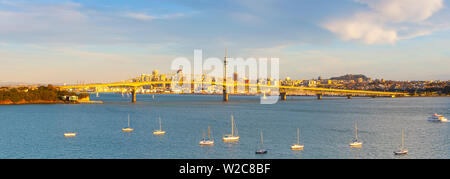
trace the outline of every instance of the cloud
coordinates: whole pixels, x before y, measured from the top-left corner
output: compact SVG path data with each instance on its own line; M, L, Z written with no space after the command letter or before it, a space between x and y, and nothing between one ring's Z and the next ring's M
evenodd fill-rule
M367 4L370 8L374 10L376 13L387 21L396 22L419 22L425 20L430 17L439 10L443 7L443 0L355 0L358 2Z
M127 17L128 17L139 20L147 20L164 19L172 19L181 17L185 16L183 15L185 14L181 13L165 14L158 16L149 15L144 13L136 13L130 12L125 15Z
M151 16L143 13L127 13L126 16L132 18L140 20L152 20L157 18L155 16Z
M406 39L431 34L432 31L436 30L432 24L424 22L443 7L443 0L355 0L356 2L365 4L369 7L369 11L355 13L351 16L344 18L332 19L322 24L322 27L336 34L346 41L359 41L368 44L392 44L402 39Z

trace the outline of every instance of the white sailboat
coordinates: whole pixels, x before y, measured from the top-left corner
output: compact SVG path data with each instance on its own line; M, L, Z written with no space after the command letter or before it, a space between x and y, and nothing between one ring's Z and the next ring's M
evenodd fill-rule
M161 118L157 118L159 119L159 123L160 127L159 130L156 130L152 133L155 135L164 135L165 133L166 132L162 130Z
M362 147L362 141L359 141L357 133L357 125L355 122L355 137L351 143L350 142L350 147Z
M205 131L203 131L203 140L198 143L201 145L214 145L214 141L215 140L211 139L210 128L210 126L208 126L208 140L205 139Z
M303 150L304 146L305 145L300 145L300 144L299 140L300 136L299 128L297 128L297 144L292 145L291 148L293 150ZM303 144L303 141L302 142Z
M75 137L76 136L76 132L71 132L67 133L64 133L64 137Z
M402 128L402 139L401 143L402 141L401 148L399 150L395 151L394 152L395 155L403 155L408 153L408 150L404 149L404 131Z
M232 114L231 116L231 134L226 135L223 137L223 141L228 141L226 142L234 141L238 141L240 137L237 135L237 131L235 136L235 134L234 130L235 132L234 118Z
M126 128L122 128L122 131L125 132L130 132L134 130L133 128L130 128L130 117L128 113L128 126Z

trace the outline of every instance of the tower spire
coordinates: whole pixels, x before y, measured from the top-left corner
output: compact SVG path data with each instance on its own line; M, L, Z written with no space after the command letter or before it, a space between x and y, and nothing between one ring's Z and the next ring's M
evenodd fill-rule
M228 101L227 84L226 86L227 80L226 81L227 75L227 49L225 48L224 66L224 70L223 85L223 101Z

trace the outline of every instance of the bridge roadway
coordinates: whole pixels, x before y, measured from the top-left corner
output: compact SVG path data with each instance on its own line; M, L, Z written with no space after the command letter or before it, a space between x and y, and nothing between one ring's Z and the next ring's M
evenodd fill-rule
M286 100L286 96L295 95L316 95L318 99L322 99L322 96L347 96L348 100L355 96L385 97L397 97L406 96L408 93L394 92L371 91L359 90L355 90L335 89L329 88L307 87L285 86L274 85L256 84L251 84L239 82L231 82L224 84L221 82L198 82L192 81L190 82L186 81L182 82L162 81L153 81L151 82L127 82L107 83L93 84L77 85L59 86L57 87L63 90L72 90L79 91L83 90L87 93L88 89L95 88L95 89L103 87L103 88L107 87L122 88L124 91L131 92L132 96L132 102L136 102L136 90L142 86L157 85L177 84L181 86L184 85L191 85L193 90L195 84L205 86L212 85L221 86L226 85L227 88L235 88L227 91L231 91L223 95L226 96L229 94L234 95L258 95L262 94L260 89L269 89L280 95L281 100ZM236 93L236 90L234 93L232 92L238 88L245 88L245 93ZM252 88L257 88L257 93L250 93L249 90L252 86ZM112 92L107 90L108 91L94 91L97 92Z

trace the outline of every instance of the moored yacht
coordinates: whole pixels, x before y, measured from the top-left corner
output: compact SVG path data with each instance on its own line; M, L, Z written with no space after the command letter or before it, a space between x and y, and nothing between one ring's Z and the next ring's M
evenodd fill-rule
M362 140L361 142L358 138L357 131L357 125L355 122L355 137L349 145L351 146L349 147L362 147Z
M214 145L214 141L215 140L211 139L210 130L210 126L208 126L208 140L206 140L205 135L205 131L203 131L203 140L202 140L198 143L203 146L204 145Z
M261 137L260 135L261 139L260 143L261 141L260 145L261 143L261 148L256 150L255 153L256 154L266 154L268 152L267 149L266 150L263 146L263 134L261 129Z
M446 118L442 115L436 114L436 113L427 119L430 121L442 122L446 122L448 121L447 118Z
M303 143L301 146L299 141L300 135L299 128L297 128L297 144L291 145L291 149L294 150L303 150L304 146Z
M408 153L408 150L404 148L404 131L402 128L402 135L401 148L399 150L395 151L394 152L395 155L404 155Z
M160 127L159 130L157 130L153 131L153 134L156 135L165 135L166 132L162 130L161 118L157 118L159 119L159 123Z
M122 131L125 132L132 132L134 129L130 127L130 117L128 114L128 126L124 128L122 128Z
M237 130L235 133L235 129L234 118L232 114L231 116L231 134L226 135L223 137L223 141L228 142L235 141L239 141L239 137L240 138L237 134ZM235 134L236 132L236 136Z
M71 132L69 133L64 133L64 136L67 137L75 137L76 136L76 132Z

